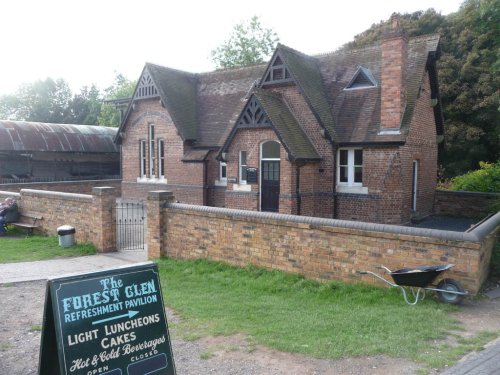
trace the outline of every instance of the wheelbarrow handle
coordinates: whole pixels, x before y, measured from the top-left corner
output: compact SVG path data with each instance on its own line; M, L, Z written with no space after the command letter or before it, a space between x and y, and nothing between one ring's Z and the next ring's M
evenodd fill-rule
M364 275L369 273L366 271L358 271L358 273Z
M391 273L392 271L386 267L382 265L378 266L375 267L375 268L384 270L385 271L388 273Z

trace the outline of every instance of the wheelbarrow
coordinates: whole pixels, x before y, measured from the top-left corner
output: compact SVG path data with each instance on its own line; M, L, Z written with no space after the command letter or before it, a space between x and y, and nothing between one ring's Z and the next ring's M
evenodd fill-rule
M396 287L401 289L405 302L410 305L414 305L425 298L426 291L432 291L437 293L438 299L442 302L452 304L459 304L468 293L464 290L460 283L452 279L445 278L440 281L437 286L433 285L434 280L442 273L454 266L454 264L446 264L448 265L428 266L424 266L413 268L403 268L393 271L382 265L378 268L383 270L391 276L394 282L391 282L376 273L369 271L359 271L360 274L369 274L379 279L388 284L392 287ZM406 288L408 287L411 291L413 296L413 301L409 299Z

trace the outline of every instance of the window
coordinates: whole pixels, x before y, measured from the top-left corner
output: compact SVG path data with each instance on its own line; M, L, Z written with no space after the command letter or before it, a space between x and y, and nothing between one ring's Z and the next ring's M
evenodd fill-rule
M262 154L261 158L264 159L280 159L280 143L279 143L275 141L268 141L262 144Z
M155 124L150 124L149 127L149 147L150 145L149 152L149 177L154 179L155 175L155 158L156 158L155 154L154 125Z
M146 177L146 140L141 140L139 141L140 155L140 178L142 178Z
M240 151L239 164L239 183L242 184L246 184L247 176L247 152L245 151Z
M225 162L220 162L219 167L219 181L222 182L227 182L227 163Z
M339 185L354 186L362 186L362 179L363 175L362 171L363 167L363 149L339 149L338 154L338 158L337 181Z
M159 178L164 178L165 176L165 160L164 145L164 141L165 140L162 139L158 140L158 172Z
M363 67L359 67L351 80L348 84L345 89L358 89L363 88L376 87L377 83L369 69Z

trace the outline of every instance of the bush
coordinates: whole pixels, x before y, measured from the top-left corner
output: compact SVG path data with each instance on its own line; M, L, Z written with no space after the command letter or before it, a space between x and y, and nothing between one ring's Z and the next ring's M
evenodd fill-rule
M478 170L472 171L460 176L458 176L452 179L452 190L457 190L481 192L500 193L500 160L495 163L480 162L480 169Z

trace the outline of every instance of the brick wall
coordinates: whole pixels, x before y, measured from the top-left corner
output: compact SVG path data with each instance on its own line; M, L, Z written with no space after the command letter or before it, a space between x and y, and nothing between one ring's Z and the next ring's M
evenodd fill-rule
M453 263L457 265L445 276L457 279L469 290L476 294L487 275L487 269L496 234L500 227L500 213L469 233L450 232L424 229L306 217L176 204L169 204L162 208L150 208L155 212L160 211L163 216L163 227L159 227L162 239L162 247L149 254L153 257L160 255L181 259L206 258L242 266L253 264L263 267L299 273L311 278L325 280L337 279L349 282L358 281L377 283L374 279L358 275L358 270L374 270L380 263L392 269L423 265ZM150 241L157 240L148 237L148 249Z
M122 193L123 198L140 199L146 199L148 191L168 189L174 191L179 201L194 204L204 204L204 167L204 163L187 163L182 161L185 152L190 150L189 145L185 144L179 134L168 111L163 107L158 99L136 101L135 109L129 117L126 127L126 134L122 141L122 172L123 176ZM165 180L159 180L157 162L155 166L156 172L153 180L149 174L149 153L147 153L146 171L147 177L139 181L140 171L139 144L140 140L145 140L149 151L148 133L150 123L155 125L155 147L157 153L158 139L165 140Z
M91 195L27 189L22 189L20 193L0 192L0 199L10 196L14 196L18 202L20 213L27 212L34 212L42 215L43 219L38 222L36 232L46 235L57 235L57 228L63 225L72 225L75 229L75 238L77 242L86 243L93 243L100 252L116 251L115 209L117 193L113 187L94 187Z
M401 148L402 182L404 195L402 199L403 206L402 208L403 214L401 222L408 222L412 216L421 217L432 213L437 180L437 161L438 153L436 128L434 115L431 106L431 92L428 74L425 74L422 84L419 96L416 102L413 115L405 145ZM417 207L416 212L411 212L412 170L412 163L415 159L418 163Z
M0 184L0 190L5 191L19 192L22 189L46 190L82 194L91 194L94 187L112 187L116 190L118 195L121 195L121 180L117 179L112 180L89 180L67 181L41 182L10 184Z
M447 215L462 217L471 217L482 218L488 215L491 210L492 205L496 202L497 205L500 200L500 194L496 193L485 193L473 192L457 191L437 190L435 194L434 207L434 214Z

